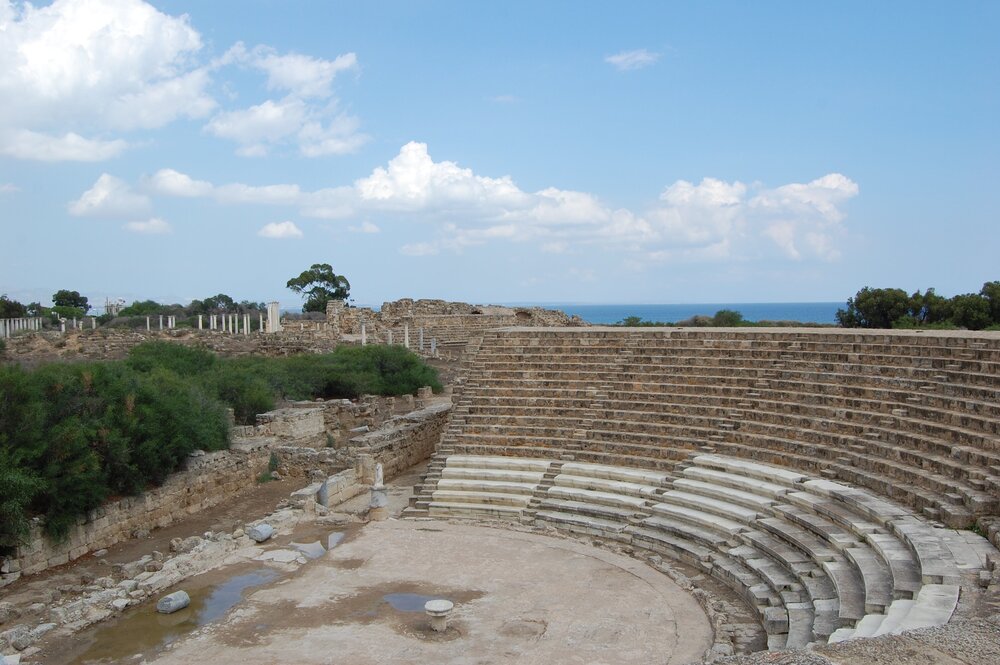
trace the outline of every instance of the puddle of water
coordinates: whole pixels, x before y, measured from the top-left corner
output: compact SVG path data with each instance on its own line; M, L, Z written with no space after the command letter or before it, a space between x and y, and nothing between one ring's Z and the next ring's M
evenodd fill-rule
M345 539L346 533L338 531L330 533L327 539L327 549L332 549L338 545Z
M406 612L424 612L424 606L426 602L433 600L444 599L444 597L439 595L427 595L415 593L390 593L382 596L382 599L390 604L395 610Z
M261 568L244 574L236 575L216 584L189 591L191 602L189 607L171 614L161 614L156 612L154 603L147 603L126 614L113 624L104 626L94 631L91 645L73 663L84 664L115 663L141 653L167 646L186 634L221 617L240 601L247 590L265 584L279 575L278 571L268 568Z

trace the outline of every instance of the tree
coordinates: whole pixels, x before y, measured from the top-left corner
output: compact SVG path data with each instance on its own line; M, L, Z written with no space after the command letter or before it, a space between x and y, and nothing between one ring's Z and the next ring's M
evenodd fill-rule
M737 311L727 309L717 310L713 318L712 324L717 327L739 327L743 322L743 314Z
M58 290L52 297L53 303L55 307L67 307L81 309L85 314L90 308L87 297L81 296L79 292L66 290Z
M905 317L911 312L911 300L909 295L901 289L875 289L868 287L863 287L854 298L848 298L846 309L839 309L836 314L837 322L843 327L880 328L891 328L894 321Z
M918 290L911 296L910 311L912 322L916 326L941 323L947 322L951 317L952 313L952 305L950 300L936 294L934 288L928 288L922 295Z
M303 312L325 312L328 300L346 300L349 295L350 285L346 277L334 274L331 264L314 264L307 270L302 272L299 276L289 280L286 285L292 291L302 295L306 298L303 308Z
M17 318L21 318L27 316L27 308L21 303L15 300L9 299L5 294L0 296L0 319Z
M984 297L989 303L990 307L992 324L1000 324L1000 281L992 281L984 284L979 294Z
M951 301L952 305L952 320L955 325L971 330L980 330L991 325L992 321L989 300L979 294L965 294L953 297Z

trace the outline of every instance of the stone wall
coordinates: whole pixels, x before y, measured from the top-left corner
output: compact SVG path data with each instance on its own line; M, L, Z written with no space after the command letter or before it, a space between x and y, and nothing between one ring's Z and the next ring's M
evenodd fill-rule
M165 340L191 346L200 346L224 356L242 356L251 355L271 357L307 353L330 352L338 345L333 333L308 329L299 330L294 321L288 328L278 333L269 334L253 333L249 335L223 333L219 331L180 329L157 331L105 328L56 332L42 332L25 334L6 340L8 347L0 359L25 364L63 360L107 360L124 358L133 347L150 340Z
M258 476L267 468L271 453L277 455L281 472L292 477L309 477L318 470L325 476L349 470L354 474L376 462L383 462L388 477L430 456L442 432L449 403L395 417L397 411L412 411L415 404L423 407L433 398L426 388L419 399L412 395L396 397L365 396L357 402L346 400L304 402L258 415L256 426L233 427L234 442L229 450L206 453L198 451L189 458L184 471L171 475L163 485L136 497L127 497L97 508L73 527L64 543L54 543L45 538L38 523L34 526L27 545L20 547L14 558L4 563L6 570L0 573L0 587L16 580L22 573L29 574L76 559L88 552L108 547L133 537L136 533L164 527L255 486ZM343 486L350 474L340 477L337 491L346 495L361 490Z
M106 548L133 537L140 532L169 525L176 521L210 507L254 485L256 477L266 468L270 451L276 442L273 438L260 437L236 441L229 450L208 453L196 452L189 459L184 471L171 475L163 485L138 496L124 498L97 508L73 527L64 543L55 543L44 537L39 524L34 525L28 544L18 549L13 567L27 575L74 560L91 551ZM8 583L17 579L9 574L4 581Z
M427 459L433 454L446 426L451 403L440 403L428 406L408 414L391 419L377 430L356 437L349 442L349 449L353 457L360 461L363 482L371 483L375 464L382 463L386 480L392 479L419 462Z

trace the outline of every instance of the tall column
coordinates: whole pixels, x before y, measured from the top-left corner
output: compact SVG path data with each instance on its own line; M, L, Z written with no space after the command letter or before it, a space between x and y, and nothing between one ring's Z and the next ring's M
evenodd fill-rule
M96 317L91 317L92 326L92 330L95 329L96 329Z
M389 345L393 345L394 341L393 340L394 335L392 330L390 328L388 331L388 343Z
M151 329L151 325L150 318L148 315L146 318L146 329L148 333Z
M250 331L250 314L244 314L244 335L248 335Z
M424 350L424 331L421 326L419 329L419 338L418 347L421 352Z
M278 301L271 301L267 307L267 333L276 333L281 331L280 318L280 309Z
M198 318L198 331L203 330L203 315L199 313Z
M263 333L264 331L264 318L263 313L259 313L259 323L258 332Z
M163 314L159 315L159 330L162 331L164 326L164 320Z
M366 324L363 320L361 323L361 343L364 347L367 343Z
M409 327L408 323L404 323L404 344L405 348L410 349L409 334Z

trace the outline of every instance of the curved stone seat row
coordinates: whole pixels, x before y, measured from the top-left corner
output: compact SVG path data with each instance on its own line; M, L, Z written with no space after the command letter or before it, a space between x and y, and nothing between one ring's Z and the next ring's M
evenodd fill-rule
M899 506L864 491L783 468L725 456L696 455L674 475L670 472L548 459L454 455L446 457L439 476L423 488L429 515L443 517L491 517L548 523L557 528L624 542L685 561L702 569L740 593L756 611L773 648L800 647L814 641L839 640L946 623L958 601L961 570L974 564L956 559L951 550L953 540L967 547L971 536L932 527ZM979 539L982 552L991 549L985 540Z

